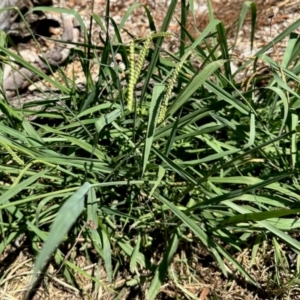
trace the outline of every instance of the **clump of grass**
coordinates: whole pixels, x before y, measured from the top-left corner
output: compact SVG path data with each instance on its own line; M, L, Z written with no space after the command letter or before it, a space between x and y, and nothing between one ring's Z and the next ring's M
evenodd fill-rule
M99 279L78 268L65 246L79 236L83 237L80 248L90 260L92 247L99 259L95 272L105 269L108 282L114 282L119 274L131 274L124 282L129 286L143 286L146 290L142 295L147 299L156 299L165 281L172 279L180 294L193 299L194 295L184 288L173 273L168 273L177 254L194 246L211 256L226 278L235 278L236 272L259 290L259 283L251 268L236 257L245 249L249 249L253 258L258 255L260 247L268 242L273 250L276 267L273 273L279 285L286 284L280 274L283 268L299 272L299 264L289 264L284 252L296 253L297 261L300 245L297 239L298 221L299 183L297 170L299 165L298 144L299 61L297 37L292 33L300 21L292 25L255 55L271 67L270 79L264 88L260 88L257 80L251 80L246 89L241 88L230 68L230 56L222 24L211 15L211 20L206 29L194 39L182 26L182 36L187 36L188 41L180 41L179 53L165 53L161 57L160 49L177 1L171 1L161 32L149 35L139 53L132 40L128 47L122 43L119 27L115 26L118 47L108 41L103 47L99 61L99 75L96 82L89 81L84 93L74 85L63 89L62 95L24 105L22 109L10 107L4 99L0 99L0 106L4 114L0 121L2 153L0 171L7 176L0 182L1 233L3 238L0 244L1 254L23 231L29 236L28 247L36 256L34 271L38 275L48 258L53 257L56 266L67 280L75 285L77 273L101 286ZM275 62L265 53L272 45L290 35L290 39L282 61ZM122 56L128 73L123 79L112 64L117 50ZM76 50L82 64L90 64L84 50ZM200 71L194 68L190 57L197 58L202 64ZM134 96L143 114L132 113ZM41 105L40 111L32 111L30 105ZM255 62L249 60L240 68L246 68ZM149 44L155 38L155 49L149 49ZM33 115L36 119L30 123L26 118ZM95 15L95 21L101 26L101 20ZM85 47L90 50L94 47L86 43ZM1 44L0 51L9 51ZM267 297L275 296L269 289ZM134 65L135 54L140 58Z

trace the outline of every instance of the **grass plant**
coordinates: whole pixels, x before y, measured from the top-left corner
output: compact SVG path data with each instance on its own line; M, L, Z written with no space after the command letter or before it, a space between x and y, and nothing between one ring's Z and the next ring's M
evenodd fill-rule
M300 80L299 37L294 31L300 26L300 20L290 26L252 57L244 61L235 73L232 69L232 53L227 41L224 25L213 17L212 5L208 5L210 21L206 29L193 37L185 27L186 15L182 14L180 38L177 53L161 51L177 1L171 0L162 28L156 28L150 13L146 8L151 29L157 31L145 37L145 42L132 39L132 43L124 45L121 35L122 27L136 5L131 6L119 25L111 21L116 36L107 36L103 47L92 46L88 41L88 29L80 22L87 41L73 49L72 55L81 61L88 79L84 91L67 78L63 84L40 72L12 52L4 42L0 43L1 57L12 58L49 82L61 92L41 101L36 100L14 108L4 94L0 98L1 115L0 120L0 253L4 254L8 248L14 248L16 239L23 234L27 236L28 250L35 256L32 284L50 259L66 282L80 290L76 282L78 274L93 283L92 299L97 299L97 288L102 285L121 293L123 288L142 287L144 299L158 299L166 282L171 282L174 299L199 299L199 295L185 287L183 278L197 279L195 264L191 261L202 255L222 272L224 279L245 281L253 291L260 291L266 298L285 297L299 285L300 259L299 226L300 199L298 138L299 134ZM267 253L272 248L272 276L264 287L254 271L257 258L267 261ZM247 2L238 21L237 31L241 29L247 14L251 16L252 26L251 43L254 37L256 6ZM89 261L97 263L95 274L91 274L77 266L73 254L82 251ZM276 61L267 54L268 50L287 37L286 50L281 60ZM92 57L100 67L97 81L90 80L89 68L90 58L97 49L102 54ZM261 61L269 70L267 82L256 74ZM125 67L125 76L121 75L114 57L118 53L122 56ZM127 274L122 288L113 288L113 284L120 274ZM104 268L107 280L103 282L95 275ZM94 14L97 26L107 27L107 23ZM238 256L248 250L250 260L246 262ZM247 70L249 75L244 82L238 76ZM211 291L209 299L219 299L217 292ZM202 63L198 70L192 63L196 59ZM5 280L7 273L3 272L0 282ZM179 259L183 252L187 255L183 260ZM182 1L182 12L187 8ZM42 108L33 110L38 105Z

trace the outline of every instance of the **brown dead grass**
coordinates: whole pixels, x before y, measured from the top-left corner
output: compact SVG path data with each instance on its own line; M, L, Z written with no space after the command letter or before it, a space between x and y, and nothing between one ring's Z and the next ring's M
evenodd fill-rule
M169 268L168 277L161 288L161 292L156 299L192 299L253 300L280 299L293 300L300 299L300 280L290 272L295 269L295 265L291 268L280 272L279 282L274 281L274 251L270 243L261 248L252 263L250 249L246 249L241 253L236 254L236 258L258 283L259 287L254 286L236 273L235 269L228 264L228 278L225 278L212 258L200 245L195 243L189 244L183 243ZM0 285L0 299L6 300L11 299L60 299L73 300L82 299L87 300L96 299L145 299L145 292L149 287L149 281L141 280L139 284L131 284L133 278L126 269L126 264L120 270L116 280L112 283L108 283L104 267L99 259L90 253L88 258L78 248L75 256L69 259L72 263L83 270L90 276L94 277L100 282L98 286L89 277L84 276L69 268L73 276L74 283L67 282L63 274L63 270L57 273L60 267L51 262L40 278L39 284L31 290L30 297L26 298L27 294L30 289L29 285L32 278L32 273L34 258L29 247L26 243L20 248L10 248L0 259L0 274L1 278ZM157 249L155 256L158 260L163 253L163 249ZM146 270L139 270L141 275Z

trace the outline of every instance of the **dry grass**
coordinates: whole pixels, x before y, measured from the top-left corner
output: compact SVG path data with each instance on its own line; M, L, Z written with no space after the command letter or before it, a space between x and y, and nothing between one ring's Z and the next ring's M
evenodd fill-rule
M186 249L185 245L175 257L169 268L168 279L161 288L161 293L158 299L184 299L189 295L191 299L254 300L278 299L295 300L300 296L300 285L295 284L295 274L289 274L282 269L279 283L274 278L274 249L268 244L265 249L261 249L253 261L251 261L251 253L247 248L236 257L259 284L260 288L254 286L248 283L242 278L234 276L234 272L229 270L229 278L225 278L214 261L200 246L196 244ZM29 288L29 284L32 278L33 257L26 247L7 250L0 260L2 279L0 289L1 300L24 299L32 299L36 300L49 299L73 300L82 299L90 300L103 299L143 299L144 290L149 287L148 283L132 284L135 280L126 272L120 272L117 280L112 284L107 281L103 265L98 267L97 258L93 262L77 249L77 253L73 259L73 263L88 274L96 277L101 282L98 286L87 277L74 273L74 283L67 283L62 273L57 273L59 268L51 261L43 276L40 277L39 285L31 290L30 298L26 298Z

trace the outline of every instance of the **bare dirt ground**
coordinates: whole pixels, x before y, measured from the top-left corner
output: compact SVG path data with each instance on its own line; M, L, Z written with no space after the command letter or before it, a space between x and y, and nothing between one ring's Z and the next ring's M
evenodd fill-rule
M183 245L171 265L167 281L163 285L159 299L189 299L182 296L189 293L197 299L242 299L246 300L289 299L300 299L300 287L295 282L296 275L282 269L280 278L273 278L274 264L274 249L268 243L260 249L255 257L251 259L251 245L235 257L260 284L260 289L248 283L242 278L231 279L235 272L229 269L229 278L225 278L219 270L216 264L206 252L202 250L200 245L187 246ZM73 285L65 281L63 274L56 274L57 270L51 263L36 292L32 297L37 300L44 299L144 299L144 291L148 285L139 284L131 286L128 282L132 279L126 270L119 273L115 282L109 283L102 267L98 268L99 258L93 257L87 258L79 249L73 259L75 265L93 276L97 274L100 284L96 284L88 278L77 273L73 279L77 283ZM26 239L20 248L9 248L0 258L0 299L6 300L13 299L22 299L28 289L28 284L31 278L33 262L33 256L28 250L28 245ZM300 9L299 1L257 0L258 8L258 28L255 41L255 50L259 49L270 41L281 31L286 28L299 17ZM233 25L238 15L243 2L238 0L228 1L214 0L215 17L223 20L226 26ZM135 10L124 28L137 37L143 37L150 32L144 10L140 7ZM158 31L164 19L168 1L158 1L142 0L137 2L147 5L153 15ZM207 25L208 18L204 0L197 0L196 24L190 16L189 29L193 31L195 35ZM249 24L247 24L239 37L236 53L239 59L251 55L250 49ZM66 0L70 8L77 10L84 18L87 23L92 12L90 0ZM111 1L111 15L118 24L129 6L137 1L117 1ZM174 17L170 26L170 30L175 36L165 47L174 52L179 42L179 26ZM95 0L93 12L102 17L105 12L105 0ZM94 26L93 39L97 45L99 30ZM66 74L74 70L74 65L66 66ZM124 42L129 42L129 36L124 32ZM78 80L85 80L78 69ZM177 17L180 13L180 4L176 9ZM284 49L282 44L278 52ZM291 266L294 258L291 255Z
M257 7L257 24L253 48L251 51L250 34L250 19L246 22L239 33L234 51L231 51L233 69L237 69L245 59L250 57L259 50L270 42L281 32L294 22L300 18L300 10L298 0L286 0L282 1L274 0L255 0ZM124 1L111 1L110 10L110 15L118 25L119 24L131 5L138 2L148 7L151 13L155 23L157 31L159 31L165 17L168 1L151 1L147 0L133 1ZM215 0L212 1L215 13L215 17L223 22L229 31L229 47L233 45L236 34L236 22L242 8L244 0ZM106 4L104 0L53 0L55 6L68 8L76 10L80 14L84 21L87 29L89 28L90 16L94 14L100 17L104 17ZM148 21L144 7L139 5L131 14L121 31L123 42L127 45L132 38L128 33L137 38L146 37L150 32ZM190 15L188 21L187 28L196 38L209 22L207 6L205 0L195 0L195 16ZM178 3L176 10L168 30L174 36L166 39L163 48L172 52L177 51L180 38L180 27L177 21L180 19L180 3ZM64 68L64 76L72 80L74 79L77 84L85 84L86 78L79 60L75 60ZM271 48L267 53L275 60L280 60L285 50L287 39ZM92 33L92 41L94 45L101 46L99 35L103 36L103 32L98 25L93 22ZM31 99L33 95L33 91L39 89L45 90L52 87L48 82L44 81L33 85L29 89L29 94L24 96ZM94 80L97 78L99 65L97 61L90 61L91 74ZM64 80L62 75L56 73L55 78L60 82ZM42 50L46 52L48 46L52 47L52 43L46 44ZM114 34L112 25L109 31L113 37ZM31 45L32 51L39 48ZM239 78L245 77L243 73Z

